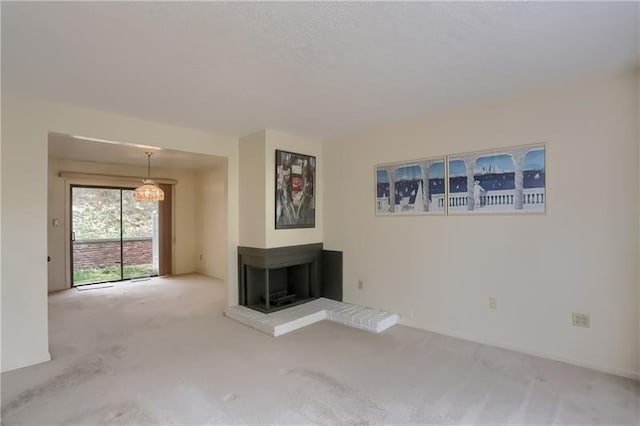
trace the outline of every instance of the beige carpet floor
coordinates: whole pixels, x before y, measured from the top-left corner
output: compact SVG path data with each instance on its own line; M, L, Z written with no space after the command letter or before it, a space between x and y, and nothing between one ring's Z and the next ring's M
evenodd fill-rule
M408 424L639 424L640 415L640 385L632 380L397 325L379 336L330 322L322 322L275 339L222 316L226 298L221 282L194 275L115 285L116 287L79 292L73 289L49 296L51 362L2 374L2 423L28 425L51 424L248 424Z

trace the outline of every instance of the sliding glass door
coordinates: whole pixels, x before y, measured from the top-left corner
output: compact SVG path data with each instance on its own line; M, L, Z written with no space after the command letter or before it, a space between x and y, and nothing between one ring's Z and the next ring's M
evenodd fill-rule
M158 259L158 203L151 201L138 201L133 198L133 189L119 188L80 186L71 186L71 239L72 243L71 264L73 286L91 284L157 275L159 270Z

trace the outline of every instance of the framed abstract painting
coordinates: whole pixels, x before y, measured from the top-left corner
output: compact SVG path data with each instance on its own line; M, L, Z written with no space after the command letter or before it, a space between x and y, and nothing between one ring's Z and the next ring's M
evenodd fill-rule
M315 203L316 167L316 158L310 155L300 154L276 149L275 204L275 229L310 228L315 227Z

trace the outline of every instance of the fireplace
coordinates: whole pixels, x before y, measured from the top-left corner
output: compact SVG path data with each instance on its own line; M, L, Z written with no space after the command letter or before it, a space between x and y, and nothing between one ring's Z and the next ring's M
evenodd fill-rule
M265 249L249 247L238 247L238 258L239 304L265 313L269 313L304 303L322 296L337 299L342 299L342 259L341 252L324 251L322 243L311 244ZM323 284L322 279L323 275L332 279L331 283ZM322 269L331 269L324 273Z
M247 265L246 276L246 290L247 306L263 312L268 312L308 301L313 299L310 287L312 280L310 273L313 268L311 263L306 263L279 268L258 268Z

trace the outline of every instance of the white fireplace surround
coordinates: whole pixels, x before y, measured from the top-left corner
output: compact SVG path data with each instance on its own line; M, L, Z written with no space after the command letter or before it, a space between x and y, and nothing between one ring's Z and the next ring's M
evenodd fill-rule
M389 328L397 323L399 319L398 315L391 313L351 304L340 302L325 298L320 298L315 300L277 312L266 314L240 305L227 308L225 312L225 316L258 330L275 337L288 333L323 320L334 321L352 327L375 333L379 333Z

